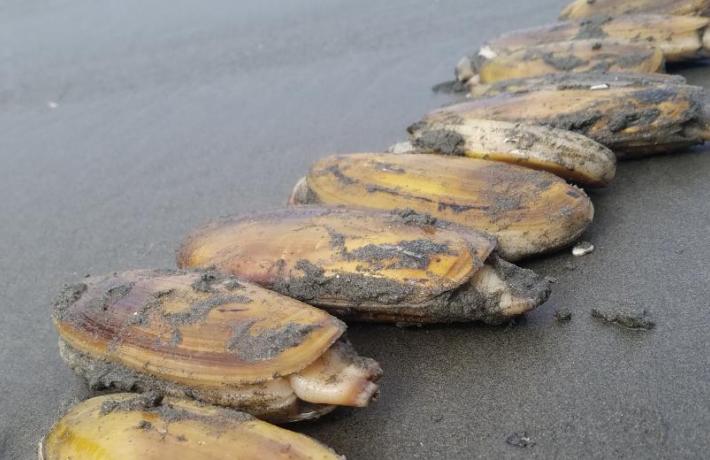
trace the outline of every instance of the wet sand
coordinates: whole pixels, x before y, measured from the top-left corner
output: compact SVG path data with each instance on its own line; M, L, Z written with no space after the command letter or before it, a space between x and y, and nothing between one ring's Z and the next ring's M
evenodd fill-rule
M38 440L67 405L85 394L85 389L60 360L49 316L50 301L64 285L86 275L133 268L174 266L174 250L184 233L214 216L279 207L312 161L328 153L379 150L405 137L404 128L430 109L448 102L449 96L432 94L431 85L450 78L457 58L499 32L551 22L564 2L405 1L246 0L239 2L156 2L10 1L0 6L0 217L0 389L0 459L34 459ZM692 152L622 163L613 186L592 194L597 218L584 238L597 245L594 254L574 259L568 251L525 264L559 280L549 302L517 324L504 327L462 326L409 329L353 324L348 335L362 354L378 359L386 371L380 400L365 410L340 410L318 422L294 425L353 459L390 458L556 457L700 458L710 450L710 284L708 232L710 228L710 155L698 148ZM658 325L650 332L627 331L591 318L591 309L611 303L647 308ZM682 72L694 83L710 86L710 67L686 67ZM507 437L524 431L536 445L524 448L508 445ZM553 315L561 307L573 312L571 322L559 323Z

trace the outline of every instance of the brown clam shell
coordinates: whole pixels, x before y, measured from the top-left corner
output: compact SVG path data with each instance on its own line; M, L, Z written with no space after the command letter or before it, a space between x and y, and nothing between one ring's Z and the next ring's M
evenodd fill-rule
M362 320L421 323L481 320L496 323L525 312L544 302L549 294L549 284L544 278L498 259L493 253L495 242L491 237L461 226L437 221L432 217L405 210L389 213L354 209L301 206L282 210L222 219L199 229L188 236L178 253L178 266L196 268L210 266L324 308L341 317Z
M704 32L710 22L708 18L686 16L655 14L637 14L612 17L602 16L588 19L567 21L506 33L486 43L484 47L496 53L507 53L528 49L532 46L555 43L568 43L580 40L610 40L631 45L652 46L657 47L667 61L679 61L702 56L703 45L702 40ZM604 45L599 52L604 53Z
M210 388L263 382L301 370L321 356L345 331L344 324L322 311L252 284L196 272L170 273L148 270L137 270L106 277L90 278L75 288L80 297L72 303L59 303L55 315L55 324L62 340L78 351L101 359L118 362L131 369L148 373L153 376L193 387Z
M601 90L589 89L546 89L524 93L480 98L438 109L428 114L424 119L426 123L441 123L464 124L469 120L484 118L541 125L578 132L610 148L620 157L634 157L673 151L703 142L708 137L707 120L704 105L705 95L703 89L695 86L662 84L648 87L609 87Z
M593 205L583 191L567 184L564 180L544 171L537 171L510 164L471 158L454 158L425 154L391 154L363 153L359 154L330 156L315 163L306 178L291 199L296 204L314 203L386 210L407 208L495 236L498 240L498 250L505 259L512 261L562 248L576 240L593 219Z
M603 15L630 15L644 13L652 13L688 16L707 16L710 12L710 1L706 0L591 0L575 0L565 7L560 14L560 19L576 19L592 17Z
M257 419L245 413L174 398L162 399L153 395L124 394L99 396L85 401L71 408L51 429L39 446L39 460L87 460L91 459L150 460L174 459L187 460L214 460L238 458L244 460L278 459L301 460L311 459L328 460L344 459L332 450L307 436L283 429Z

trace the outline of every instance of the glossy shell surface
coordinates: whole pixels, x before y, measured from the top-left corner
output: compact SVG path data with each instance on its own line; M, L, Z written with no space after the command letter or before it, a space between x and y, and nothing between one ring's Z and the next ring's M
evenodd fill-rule
M407 209L385 212L347 208L328 208L313 206L297 206L292 208L222 219L197 230L188 237L178 254L178 264L184 267L214 266L221 271L260 283L279 292L321 307L336 315L352 320L421 324L478 320L496 324L535 308L548 298L550 291L549 279L504 261L494 251L496 241L490 236ZM312 371L313 365L291 378L291 382Z
M510 32L488 42L484 47L498 53L505 53L528 48L532 46L553 43L568 43L572 40L592 40L615 41L632 45L652 46L660 50L667 61L679 61L703 56L703 36L710 20L706 18L696 17L647 14L632 15L613 17L598 16L593 18L574 21L568 21ZM599 52L604 53L603 45Z
M479 119L457 124L435 123L419 123L410 127L411 142L417 152L459 156L504 162L550 172L585 187L602 187L608 185L615 176L616 166L616 158L610 150L585 136L570 131L541 126L492 120Z
M662 74L642 74L626 72L618 73L608 73L593 72L580 74L572 73L561 73L551 74L539 77L503 80L489 85L475 84L469 86L469 97L477 98L494 96L504 94L518 94L546 90L569 90L573 89L582 90L603 91L613 87L644 88L653 87L665 84L678 85L686 84L686 79L680 75Z
M478 69L478 82L488 84L508 79L532 77L558 73L613 72L625 72L648 73L663 72L665 67L664 55L660 50L642 43L637 44L600 40L577 40L526 46L519 49L500 51L496 56L483 60Z
M671 151L702 143L707 136L704 103L705 95L702 88L688 85L660 85L647 87L611 87L599 90L585 89L547 89L511 95L503 94L496 96L476 99L437 109L425 117L425 123L442 122L455 124L482 118L543 125L578 132L612 149L617 155L630 156L640 156Z
M148 395L116 394L92 398L73 407L54 425L39 447L39 460L214 460L239 458L245 460L278 459L300 460L311 459L327 460L344 459L330 449L306 436L283 429L240 412L172 398L156 399Z
M582 0L575 0L565 7L560 14L560 19L569 19L593 17L600 15L610 15L614 16L630 14L655 13L688 16L707 16L710 12L710 0L704 0Z
M453 230L431 226L408 225L397 215L382 213L314 207L300 207L222 220L211 224L191 234L178 252L178 266L194 268L214 266L219 270L277 289L284 280L301 277L314 270L324 277L342 276L342 289L314 291L308 300L318 304L345 305L366 302L387 303L389 295L393 303L420 303L463 284L480 268L495 246L493 239L475 232L460 233Z
M61 339L73 349L95 358L122 365L129 369L194 388L209 389L227 388L232 385L260 383L301 370L321 356L344 332L345 325L323 311L249 283L198 272L166 272L145 270L119 273L112 276L91 278L68 289L56 306L54 320Z
M386 210L410 208L421 213L491 234L498 239L498 249L503 257L512 260L551 251L570 244L580 235L592 220L593 207L588 197L580 190L551 174L504 163L468 158L449 158L438 155L365 153L327 157L315 163L306 178L308 194L294 195L296 203L315 203Z

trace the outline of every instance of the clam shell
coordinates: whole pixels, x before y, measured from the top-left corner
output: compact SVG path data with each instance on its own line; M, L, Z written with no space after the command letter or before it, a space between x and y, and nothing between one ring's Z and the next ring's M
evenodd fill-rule
M429 214L437 218L491 234L498 239L498 250L503 257L511 261L565 247L577 239L593 219L593 205L585 193L551 174L504 163L470 158L449 158L438 155L416 154L388 154L364 153L327 157L315 163L301 186L292 197L293 202L299 204L315 203L385 210L409 208L423 214Z
M663 54L660 50L643 43L634 44L595 39L547 43L536 45L529 45L522 48L500 50L490 57L486 58L481 57L477 66L478 82L488 84L503 80L540 76L557 73L580 73L594 71L629 72L646 73L663 72L665 63Z
M578 132L610 148L620 157L640 156L677 150L701 143L708 137L703 103L705 96L702 88L686 85L664 85L648 87L610 87L604 90L582 89L556 90L546 89L525 93L481 98L441 108L430 113L423 120L427 123L441 123L464 124L468 121L482 118L541 125Z
M351 346L340 338L345 330L345 324L321 310L247 282L212 272L176 272L153 270L137 270L101 277L92 277L65 290L55 304L54 321L60 337L60 351L66 362L94 388L130 391L153 391L242 409L256 415L278 421L293 421L316 417L333 409L333 405L364 406L378 391L374 382L382 375L378 364L367 358L352 360L346 374L337 377L343 382L338 389L308 378L309 368L325 357L333 361L339 357L356 356ZM299 379L308 381L313 397L304 398L289 380L301 372L306 373Z
M663 84L678 85L686 84L686 79L680 75L619 72L601 73L595 72L587 73L557 73L538 77L503 80L489 85L479 84L469 85L470 92L469 97L477 98L494 96L504 94L518 94L544 90L568 90L572 89L602 91L614 87L632 87L639 88L659 86Z
M706 0L596 0L592 1L586 0L575 0L564 8L560 15L560 19L575 19L591 17L602 15L610 15L615 16L631 14L649 13L668 14L686 16L707 16L710 12L710 1Z
M625 44L657 47L667 62L680 61L701 56L703 32L710 22L707 18L669 15L645 14L612 17L600 16L588 19L562 22L507 33L486 43L483 48L501 54L528 49L533 46L556 43L560 45L578 40L617 41ZM603 45L600 54L607 48Z
M115 394L92 398L73 407L54 425L39 446L39 460L93 460L97 459L118 460L201 460L234 459L236 454L242 460L281 459L344 459L333 451L307 436L289 431L259 420L244 413L172 398L161 399L153 395Z
M495 243L490 237L474 232L464 235L449 229L405 224L398 215L314 207L302 207L219 220L192 233L178 252L178 267L197 268L210 266L274 289L286 278L304 274L312 267L326 276L349 274L343 282L360 286L364 292L328 290L313 293L308 300L319 304L344 305L374 301L392 295L397 303L419 303L459 286L469 279L494 249ZM381 293L375 283L381 280ZM390 287L385 281L393 283Z
M178 266L191 268L213 266L218 270L251 280L271 289L327 309L336 315L361 320L420 323L480 320L496 323L525 312L544 302L549 294L549 283L543 277L500 261L492 253L496 243L490 236L407 210L389 213L351 209L303 206L219 220L193 232L178 251Z
M210 274L185 272L168 274L150 270L136 270L105 277L89 278L76 289L83 290L76 302L65 304L59 303L56 309L55 324L62 340L74 349L97 358L120 363L128 368L191 387L216 388L232 385L260 383L301 370L321 356L345 331L344 324L322 311L252 284Z
M609 149L580 134L565 130L519 123L481 119L459 124L433 123L422 122L409 128L414 152L453 155L512 163L534 169L543 170L586 187L602 187L608 185L615 176L616 166L616 157Z

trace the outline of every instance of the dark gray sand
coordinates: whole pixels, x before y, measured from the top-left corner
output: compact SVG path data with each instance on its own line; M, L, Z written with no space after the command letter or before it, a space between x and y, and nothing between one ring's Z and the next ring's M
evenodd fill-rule
M469 0L432 1L256 0L201 2L171 1L4 1L0 7L0 282L0 459L33 459L37 442L63 408L85 391L60 359L48 307L64 283L79 281L83 276L139 267L173 267L175 247L186 232L214 216L280 206L312 160L329 153L382 149L403 138L405 127L452 96L432 94L430 86L449 78L460 55L497 33L552 21L566 0L525 2ZM349 336L362 354L378 359L385 371L380 401L365 410L340 410L319 422L294 426L354 459L391 458L554 457L701 458L710 450L710 243L710 156L699 149L691 153L623 163L612 188L592 194L598 216L585 238L597 246L593 254L574 259L569 252L527 264L559 281L549 302L524 320L507 327L462 326L407 329L385 326L353 325ZM611 326L591 317L592 308L616 302L650 312L657 327L642 332ZM683 68L690 81L710 86L710 66ZM553 314L564 307L574 315L571 322L559 324Z

